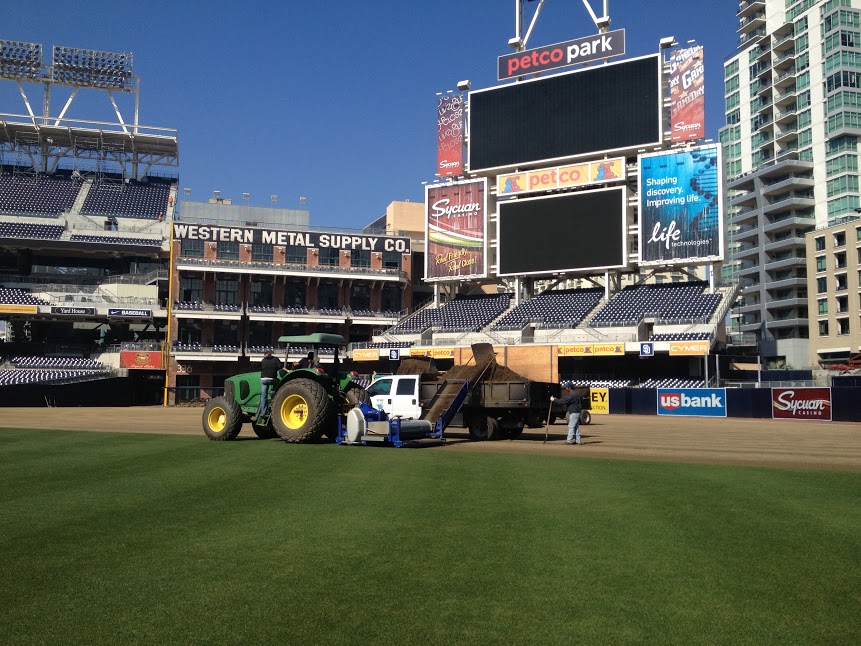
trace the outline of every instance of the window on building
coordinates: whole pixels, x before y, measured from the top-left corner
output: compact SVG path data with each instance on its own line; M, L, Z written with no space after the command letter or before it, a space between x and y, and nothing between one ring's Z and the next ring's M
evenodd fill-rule
M398 286L392 285L386 285L382 287L381 298L381 311L400 312L402 308L402 295L401 290Z
M828 315L828 304L827 299L820 299L817 301L818 305L818 315Z
M842 269L846 269L847 265L846 254L845 252L839 252L834 254L835 262L835 269L839 270Z
M252 245L252 260L262 262L272 262L274 257L274 247L272 244L254 243Z
M827 320L818 322L818 331L820 337L826 337L829 335L828 322Z
M824 276L820 278L817 278L817 294L827 293L827 280Z
M285 307L297 307L302 308L306 306L306 286L304 282L286 282L284 286L284 303Z
M255 306L272 306L273 302L272 293L273 295L273 285L271 281L265 280L255 280L251 283L250 290L250 305Z
M846 291L848 288L848 286L846 274L840 274L835 276L835 291Z
M339 286L333 283L323 282L318 286L318 308L336 309L340 309L339 298Z
M204 240L199 240L183 239L181 242L181 256L192 258L202 258L204 255Z
M231 277L217 278L215 284L216 289L215 298L215 304L239 305L239 279Z
M214 345L224 345L239 346L239 341L238 328L239 324L238 321L232 321L216 320L214 323L214 330L213 341Z
M837 332L837 336L842 336L850 334L850 327L848 318L841 318L836 320Z
M240 251L240 242L219 242L217 245L217 259L234 260L239 259Z
M384 269L401 269L401 254L398 252L383 252L382 261L382 265Z
M836 248L845 247L846 243L846 236L845 232L841 231L839 232L835 232L833 236L834 246ZM845 253L844 258L845 260Z
M836 313L848 313L848 295L836 296L836 306L837 304Z
M814 239L815 245L815 251L825 251L825 236L819 236Z
M820 256L816 258L816 272L825 272L827 269L826 256Z
M285 262L291 264L307 264L307 252L306 247L294 245L285 245Z
M371 252L368 250L353 250L351 253L351 267L358 268L367 268L371 266Z
M180 276L179 287L179 298L176 300L191 302L202 302L203 298L203 280L200 278L184 276Z
M339 256L340 254L339 249L331 248L320 248L319 251L318 265L324 266L337 267L339 264Z

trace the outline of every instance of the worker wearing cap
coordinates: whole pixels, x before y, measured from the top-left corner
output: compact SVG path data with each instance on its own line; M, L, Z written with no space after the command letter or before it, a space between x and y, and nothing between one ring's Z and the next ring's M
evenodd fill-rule
M281 362L278 358L274 357L271 351L268 350L264 352L264 356L261 362L261 388L260 399L258 409L258 419L264 415L268 409L268 399L270 387L274 384L278 371L282 366Z
M570 384L563 385L563 393L561 397L557 398L551 397L551 401L560 406L564 407L568 415L568 426L567 445L581 445L579 425L582 403L579 394L574 390Z

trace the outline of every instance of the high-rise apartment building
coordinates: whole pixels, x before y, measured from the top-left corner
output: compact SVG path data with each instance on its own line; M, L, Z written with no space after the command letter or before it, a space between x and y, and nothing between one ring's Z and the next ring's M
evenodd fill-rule
M724 63L725 126L721 131L727 182L728 261L724 268L725 277L743 283L742 298L732 312L732 332L756 336L766 360L782 360L794 368L809 367L808 275L804 236L812 230L837 224L857 216L859 201L858 139L861 134L861 0L741 0L737 5L739 43L737 53Z

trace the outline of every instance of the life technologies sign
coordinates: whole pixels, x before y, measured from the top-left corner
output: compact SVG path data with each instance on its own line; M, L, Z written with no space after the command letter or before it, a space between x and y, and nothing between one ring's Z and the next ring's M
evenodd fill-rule
M722 165L719 145L710 145L680 150L639 155L639 216L640 220L639 259L640 264L682 264L723 260L723 222Z
M487 276L486 238L487 178L474 181L430 186L426 186L426 232L425 281L460 279L464 277L477 278Z

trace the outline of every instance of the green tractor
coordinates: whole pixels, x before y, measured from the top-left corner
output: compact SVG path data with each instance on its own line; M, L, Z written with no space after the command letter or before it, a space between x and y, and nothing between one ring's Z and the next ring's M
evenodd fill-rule
M338 417L360 402L369 400L366 391L357 381L358 374L340 370L339 351L345 347L345 340L341 335L316 333L303 336L281 336L278 343L285 344L285 367L291 345L312 349L317 359L321 348L334 348L334 362L323 367L318 364L294 369L281 369L269 391L269 405L264 415L258 416L261 391L260 372L245 373L226 378L224 395L210 399L204 410L202 423L205 434L212 440L234 440L245 422L250 422L256 435L265 439L279 437L288 442L311 442L325 436L331 440L336 438Z

